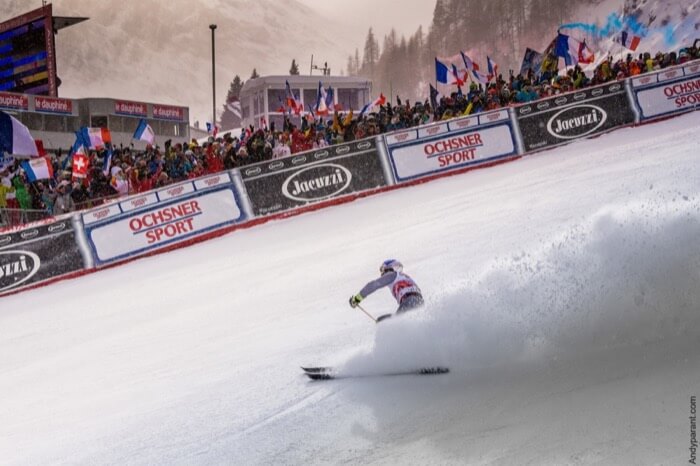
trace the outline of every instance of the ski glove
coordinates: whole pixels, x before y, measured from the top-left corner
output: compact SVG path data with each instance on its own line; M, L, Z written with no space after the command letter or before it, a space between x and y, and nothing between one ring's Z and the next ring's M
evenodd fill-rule
M363 300L363 297L359 293L353 296L349 299L349 303L352 308L356 308L361 301Z

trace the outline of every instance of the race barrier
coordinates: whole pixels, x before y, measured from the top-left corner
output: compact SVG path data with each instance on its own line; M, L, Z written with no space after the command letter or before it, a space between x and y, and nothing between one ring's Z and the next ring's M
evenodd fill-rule
M318 209L437 178L509 161L531 153L634 124L672 116L700 108L700 60L691 63L510 108L454 119L306 152L168 186L60 219L0 233L0 296L13 293L142 257L182 247L242 228L248 228L268 221Z
M387 186L389 179L379 152L377 138L372 138L333 146L284 158L246 166L240 170L242 181L254 215L262 216L298 208L333 198L350 195L367 190Z
M168 186L164 188L85 212L81 218L87 241L94 258L95 266L99 267L149 253L229 225L244 222L247 218L240 195L235 188L231 175L227 171L219 174Z
M675 67L634 78L631 80L635 103L638 107L640 112L640 118L642 122L670 116L695 110L700 108L700 60L681 66Z
M619 81L537 101L515 108L518 124L526 153L567 143L577 139L597 135L619 127L635 123L635 113L624 82Z
M466 168L492 163L498 160L518 155L516 136L508 110L504 109L498 111L456 119L445 122L424 126L385 135L384 139L387 149L393 175L396 182L400 183Z
M0 233L0 294L17 291L47 281L52 281L84 269L89 266L89 258L79 246L80 242L78 236L81 232L76 229L71 218L67 218L62 220L35 226L22 230L5 233Z

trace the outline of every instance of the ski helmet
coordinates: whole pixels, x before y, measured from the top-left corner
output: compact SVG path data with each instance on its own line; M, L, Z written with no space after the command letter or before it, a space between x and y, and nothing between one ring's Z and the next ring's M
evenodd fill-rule
M380 268L380 272L382 275L388 272L394 271L395 272L401 272L403 269L403 265L398 261L394 259L388 259L381 264Z

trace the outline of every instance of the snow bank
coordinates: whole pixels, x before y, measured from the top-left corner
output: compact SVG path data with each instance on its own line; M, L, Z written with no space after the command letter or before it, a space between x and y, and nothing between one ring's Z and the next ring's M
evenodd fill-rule
M700 200L680 194L663 195L655 204L607 208L540 248L496 260L482 276L465 278L446 289L422 311L384 322L378 328L373 345L345 360L342 371L353 374L368 374L446 364L455 372L526 361L566 360L584 356L588 352L606 351L667 340L686 340L700 335Z

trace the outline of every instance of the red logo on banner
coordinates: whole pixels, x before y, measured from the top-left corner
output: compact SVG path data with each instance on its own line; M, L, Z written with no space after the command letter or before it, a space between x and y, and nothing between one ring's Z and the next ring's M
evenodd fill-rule
M72 114L73 109L71 100L67 99L54 98L48 97L36 96L34 99L36 111L67 114Z
M156 118L181 121L185 119L184 113L184 109L180 107L171 106L155 104L153 106L153 117Z
M29 99L26 95L0 92L0 107L3 108L13 109L28 110Z
M130 115L139 116L147 116L147 106L145 103L126 101L121 101L117 100L115 103L115 113L118 114Z

